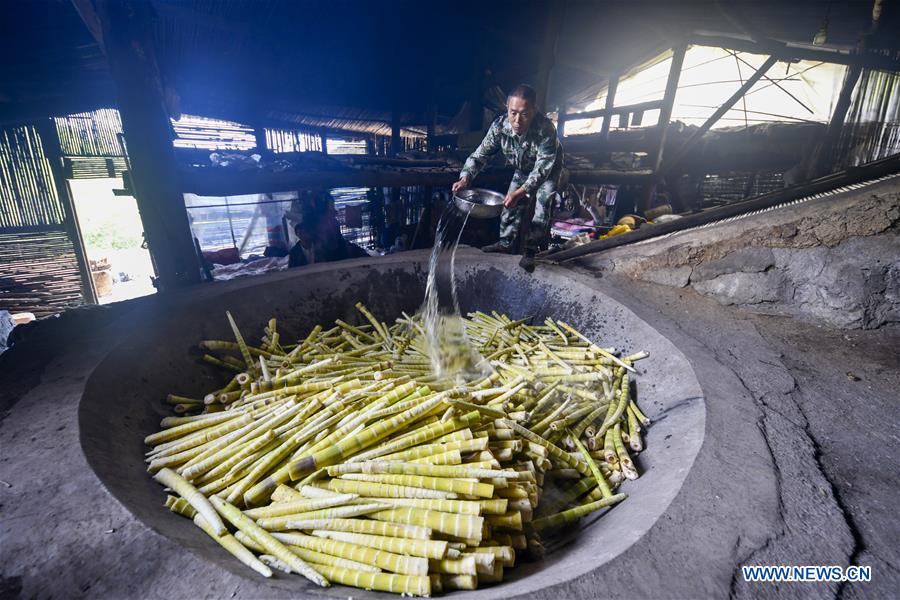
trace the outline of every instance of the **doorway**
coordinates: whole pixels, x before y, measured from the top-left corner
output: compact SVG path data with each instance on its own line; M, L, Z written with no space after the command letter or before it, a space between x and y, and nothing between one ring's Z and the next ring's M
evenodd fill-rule
M155 274L149 251L144 245L143 228L135 198L131 196L114 194L114 190L121 190L124 186L121 178L67 179L99 303L104 304L130 299L151 294L156 291L151 281Z

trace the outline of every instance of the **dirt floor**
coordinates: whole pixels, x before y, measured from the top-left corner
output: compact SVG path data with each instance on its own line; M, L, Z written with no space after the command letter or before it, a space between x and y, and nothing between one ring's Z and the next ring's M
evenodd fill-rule
M847 332L808 325L789 318L754 315L701 296L693 291L581 271L578 276L598 277L597 286L640 316L688 356L706 397L706 438L680 493L648 532L616 559L567 583L539 586L521 597L554 599L611 597L630 598L892 598L900 587L900 527L894 504L900 478L900 424L897 391L900 387L900 325L887 325L876 330ZM34 330L16 347L0 358L0 597L106 597L115 598L260 597L269 595L255 582L208 562L143 525L109 494L88 466L78 441L77 408L86 377L107 352L106 342L120 334L109 324L155 298L71 312ZM741 576L740 565L871 565L871 583L746 583Z

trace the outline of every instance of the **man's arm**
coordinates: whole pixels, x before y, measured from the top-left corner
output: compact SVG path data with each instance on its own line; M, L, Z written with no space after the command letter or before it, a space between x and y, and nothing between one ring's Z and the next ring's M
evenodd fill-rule
M460 179L466 179L471 183L484 167L491 156L497 152L500 148L500 119L494 121L480 144L472 154L468 157L460 174Z
M537 154L534 167L521 187L525 194L532 195L537 189L542 184L547 180L557 163L557 157L558 141L552 127L548 127L538 147Z

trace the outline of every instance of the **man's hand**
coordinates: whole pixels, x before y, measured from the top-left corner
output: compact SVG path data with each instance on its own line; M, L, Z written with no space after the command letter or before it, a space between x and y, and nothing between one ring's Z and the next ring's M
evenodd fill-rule
M466 189L470 184L470 180L466 177L462 177L456 182L452 186L452 192L455 194L462 190Z
M527 194L523 188L519 188L514 191L507 194L505 198L503 203L504 207L510 209L515 207L521 198Z

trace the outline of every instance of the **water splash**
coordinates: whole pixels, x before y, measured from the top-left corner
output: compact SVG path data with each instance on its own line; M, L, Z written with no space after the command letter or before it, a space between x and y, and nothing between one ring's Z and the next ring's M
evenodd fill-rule
M433 374L439 379L445 379L457 384L468 382L486 375L488 370L487 362L476 349L466 333L464 321L461 316L455 277L455 262L456 254L469 214L463 216L458 233L452 243L446 244L451 238L449 229L459 221L458 213L449 205L439 219L429 265L425 298L420 314L425 334L425 346L431 365ZM442 257L449 253L449 284L451 304L448 310L442 312L440 303L439 269Z

